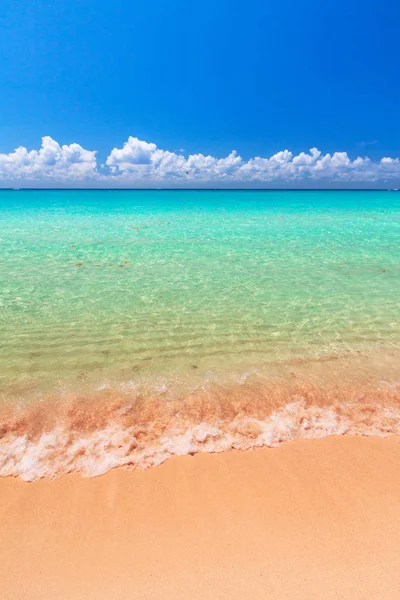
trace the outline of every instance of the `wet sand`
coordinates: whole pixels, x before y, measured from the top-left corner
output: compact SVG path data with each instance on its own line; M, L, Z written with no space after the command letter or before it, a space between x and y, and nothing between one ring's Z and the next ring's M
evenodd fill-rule
M331 437L319 440L291 442L274 449L176 457L157 468L132 472L115 470L99 478L83 479L78 475L29 483L10 478L0 479L0 568L1 598L5 600L203 600L244 599L337 600L398 599L400 594L400 438Z

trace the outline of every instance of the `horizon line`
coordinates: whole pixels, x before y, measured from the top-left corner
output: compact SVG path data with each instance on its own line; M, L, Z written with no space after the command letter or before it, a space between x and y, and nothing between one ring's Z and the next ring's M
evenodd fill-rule
M148 187L142 188L132 188L114 187L110 188L102 187L86 187L82 188L76 187L23 187L19 188L15 187L0 187L0 192L9 191L17 192L26 191L122 191L157 191L161 192L176 191L184 192L187 191L196 191L209 192L222 191L237 192L241 191L254 192L266 192L283 191L287 192L298 191L314 191L312 192L327 191L337 192L342 191L372 191L400 192L399 188L336 188L332 187L326 188L241 188L184 188L180 187L176 188L152 188Z

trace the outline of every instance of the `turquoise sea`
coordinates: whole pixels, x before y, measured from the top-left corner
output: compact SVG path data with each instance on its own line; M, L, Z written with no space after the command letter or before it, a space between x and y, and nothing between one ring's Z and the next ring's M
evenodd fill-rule
M173 414L189 421L174 404L183 405L196 394L219 406L216 417L221 421L221 405L229 398L256 395L257 411L279 385L297 375L305 378L338 380L382 382L396 385L398 351L400 347L400 193L381 191L0 191L0 395L5 414L3 421L3 472L19 473L15 457L10 467L10 442L25 440L26 450L67 421L64 406L79 403L83 421L79 426L85 433L102 430L118 420L119 434L133 437L133 424L115 417L114 404L127 415L126 402L137 415L142 401L141 421L150 406L175 406ZM69 470L83 470L72 462Z

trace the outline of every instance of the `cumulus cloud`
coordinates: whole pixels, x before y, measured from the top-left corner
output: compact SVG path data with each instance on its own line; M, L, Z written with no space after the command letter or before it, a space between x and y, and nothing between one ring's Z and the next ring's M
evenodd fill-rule
M85 180L108 186L151 184L167 185L229 185L244 184L253 185L277 182L283 186L286 182L295 186L337 183L341 184L374 183L400 180L400 158L385 157L377 161L364 157L350 158L346 152L323 153L316 148L295 155L287 149L268 157L258 156L245 160L235 151L222 158L201 154L184 155L183 150L178 153L158 148L157 144L130 137L121 148L113 148L102 165L97 164L96 151L87 150L78 144L61 145L49 136L42 138L42 146L37 150L29 150L21 146L9 154L0 154L0 181L59 181L68 184Z
M122 149L114 148L106 160L106 164L113 174L128 174L132 177L158 179L193 179L202 178L214 180L228 177L244 162L234 151L227 158L217 158L200 154L189 155L188 159L181 154L159 149L154 143L149 143L130 136Z
M268 158L258 156L245 161L234 151L224 158L195 154L187 156L160 149L153 143L145 142L131 136L122 148L113 148L106 161L112 176L128 181L143 180L217 182L255 182L266 183L274 181L297 181L370 182L400 178L400 158L384 158L379 161L372 161L368 157L351 159L346 152L339 152L323 154L316 148L312 148L308 153L302 152L296 155L285 149Z
M61 146L49 136L44 136L42 140L42 144L39 150L28 150L23 146L8 154L0 154L0 179L17 180L21 179L32 180L40 179L44 180L48 179L65 180L78 180L95 177L97 168L96 157L96 151L86 150L76 143Z

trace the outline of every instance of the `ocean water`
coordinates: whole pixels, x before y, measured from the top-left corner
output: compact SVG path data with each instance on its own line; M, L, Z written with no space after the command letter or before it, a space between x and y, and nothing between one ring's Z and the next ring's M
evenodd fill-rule
M19 475L26 479L56 475L76 470L91 476L119 465L146 466L161 463L169 454L275 445L287 439L338 433L397 433L400 336L400 193L376 191L0 191L0 475Z

